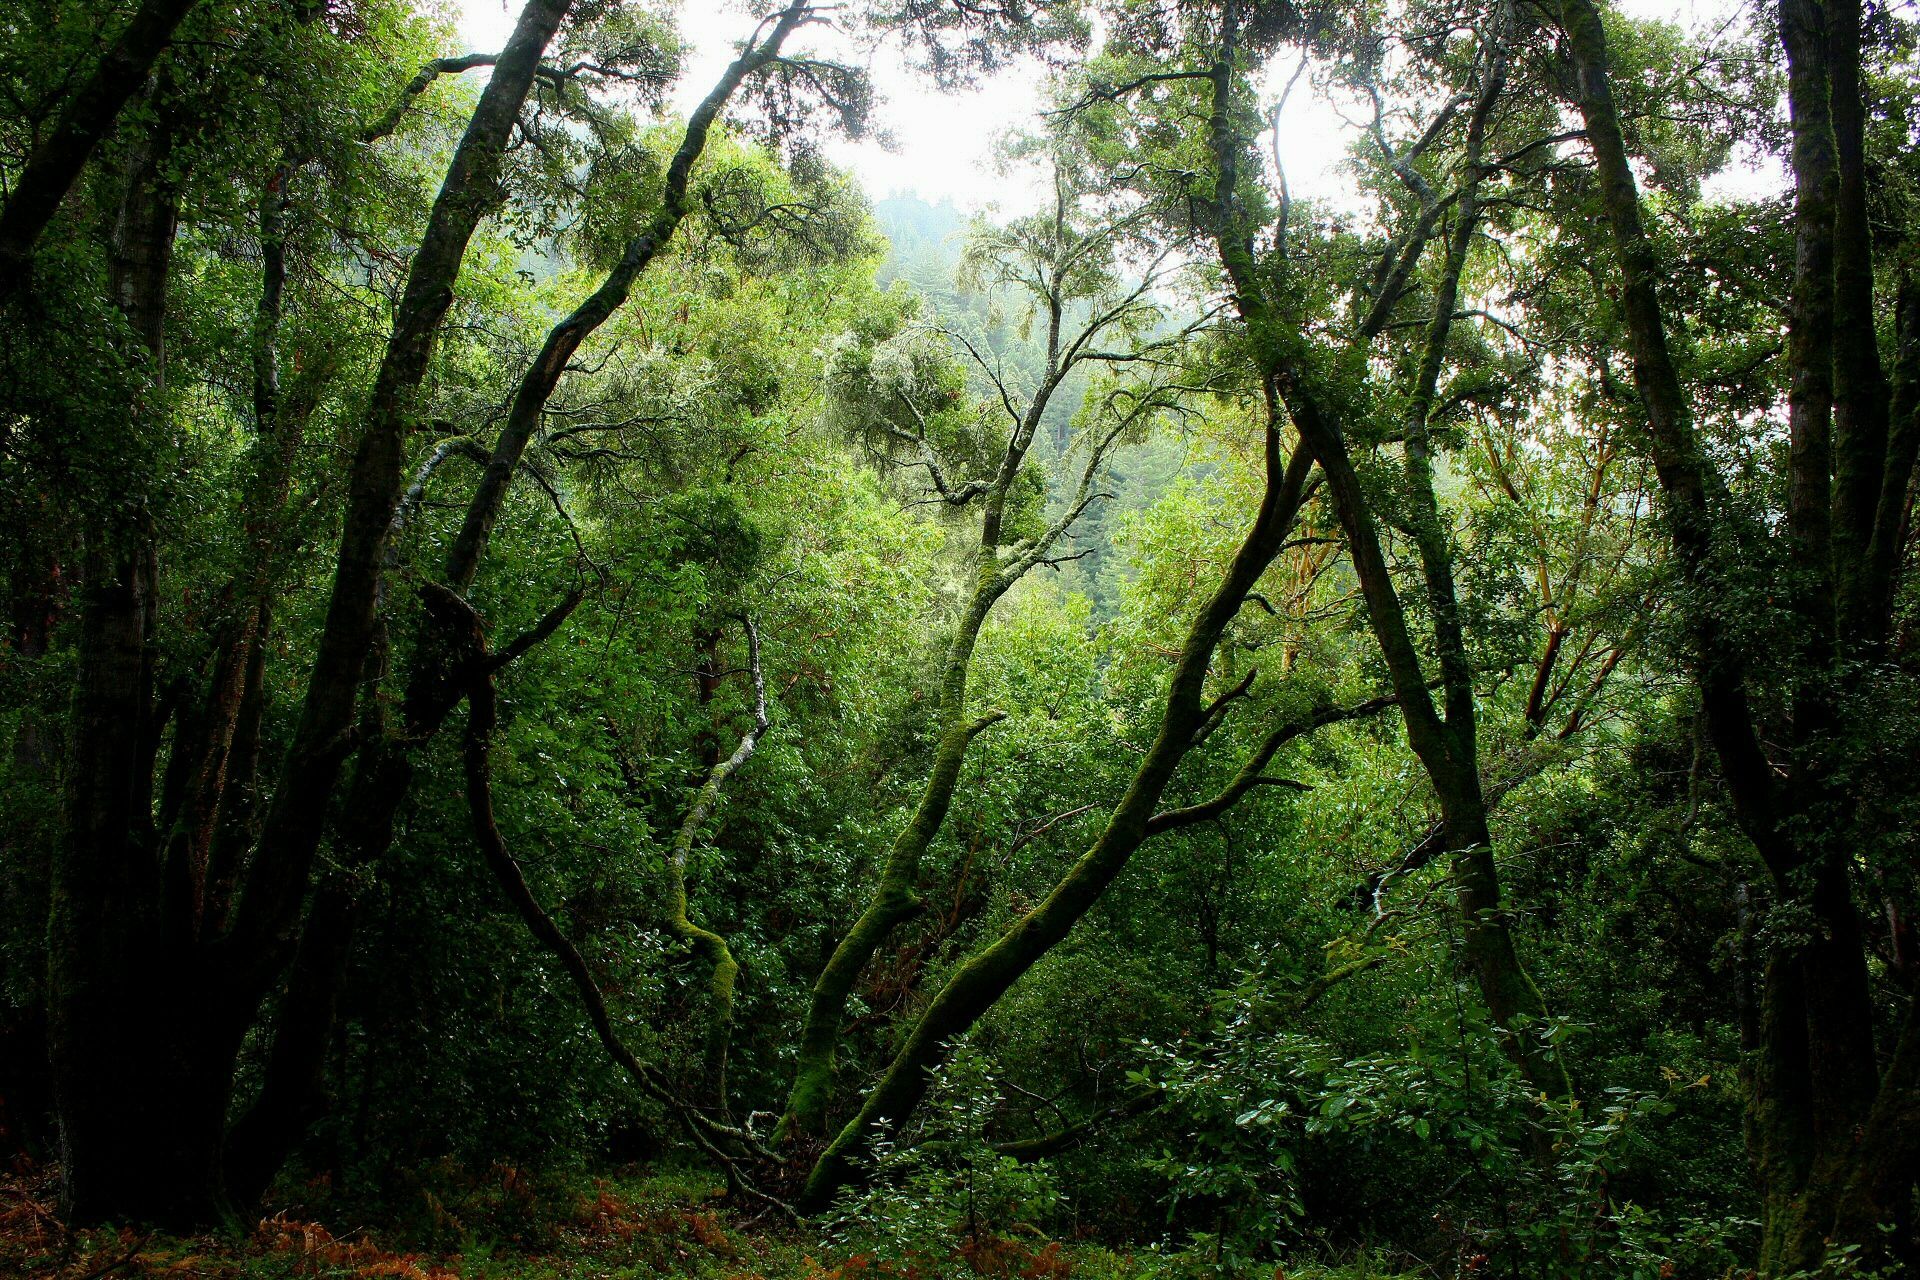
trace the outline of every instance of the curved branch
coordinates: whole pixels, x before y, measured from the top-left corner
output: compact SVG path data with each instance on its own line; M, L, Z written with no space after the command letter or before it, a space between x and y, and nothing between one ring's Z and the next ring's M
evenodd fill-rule
M470 586L505 500L509 483L540 423L547 404L582 343L626 303L636 280L665 248L687 213L691 173L703 154L714 125L740 85L775 58L785 40L812 17L810 0L797 0L774 17L764 40L757 33L690 114L681 142L669 164L659 206L643 230L626 244L622 257L592 294L549 331L541 350L521 378L508 417L448 555L445 577L458 590Z
M961 964L922 1012L886 1070L856 1114L818 1157L802 1196L805 1206L822 1206L854 1176L878 1125L904 1121L926 1093L929 1069L941 1059L953 1037L966 1031L1020 978L1064 938L1102 896L1146 838L1149 817L1190 746L1204 712L1202 697L1207 669L1221 637L1261 574L1268 568L1293 523L1312 462L1304 449L1283 461L1277 403L1270 398L1265 442L1266 488L1257 513L1221 581L1192 622L1166 692L1159 732L1100 835L1054 886L1045 899L990 944Z
M1283 744L1327 725L1374 714L1396 704L1398 699L1391 695L1383 695L1349 707L1322 706L1303 719L1273 730L1251 755L1227 787L1206 801L1156 814L1146 823L1146 833L1150 836L1213 819L1223 814L1257 785L1279 785L1298 789L1305 785L1292 780L1269 777L1263 771Z
M689 857L702 827L715 808L723 783L751 757L768 725L766 690L758 631L750 615L741 617L749 645L749 666L754 694L753 725L745 732L731 755L715 764L700 788L681 825L667 857L667 930L690 946L709 966L707 1025L705 1036L705 1074L712 1103L722 1115L728 1110L725 1076L733 1022L734 990L739 968L724 937L689 919L686 875Z
M476 843L500 887L535 939L560 961L605 1050L646 1095L666 1107L697 1147L723 1167L731 1188L789 1214L788 1206L752 1186L740 1171L736 1156L721 1146L723 1142L756 1156L770 1158L745 1131L707 1117L681 1099L652 1066L640 1060L616 1031L606 1000L583 955L538 902L497 826L492 798L490 757L492 739L497 726L497 698L477 617L467 608L464 616L470 632L459 639L470 649L472 675L467 687L469 714L463 756L468 806Z

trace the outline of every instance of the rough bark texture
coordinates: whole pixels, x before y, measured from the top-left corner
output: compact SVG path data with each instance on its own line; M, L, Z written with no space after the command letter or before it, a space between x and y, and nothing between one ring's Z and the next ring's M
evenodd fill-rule
M195 975L165 917L152 810L152 744L156 737L153 660L156 577L153 531L144 500L137 492L122 497L88 533L79 600L80 630L66 802L67 832L53 862L48 941L49 1053L53 1069L66 1207L76 1221L94 1221L130 1213L167 1222L187 1221L216 1207L219 1137L230 1075L204 1071L190 1010L181 1007L180 985ZM164 112L128 157L109 260L114 299L138 343L138 388L127 408L131 441L155 438L165 415L164 322L178 196L165 178L173 137Z

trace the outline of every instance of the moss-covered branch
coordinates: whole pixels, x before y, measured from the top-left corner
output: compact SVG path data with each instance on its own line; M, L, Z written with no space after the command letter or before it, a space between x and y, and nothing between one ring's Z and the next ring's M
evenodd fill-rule
M1302 450L1283 462L1277 417L1269 415L1266 428L1266 489L1253 522L1234 555L1225 576L1194 618L1171 677L1157 735L1100 835L1036 908L956 970L914 1025L882 1077L858 1111L818 1158L805 1188L801 1207L817 1211L854 1176L880 1124L901 1121L916 1107L928 1087L928 1072L939 1062L952 1038L969 1029L1018 978L1057 945L1105 892L1149 834L1148 825L1173 774L1189 752L1207 711L1203 696L1206 676L1223 633L1279 550L1297 514L1311 462Z
M496 822L491 785L491 748L498 715L491 656L487 653L477 616L467 611L466 628L459 640L469 656L463 666L469 712L463 754L467 804L476 844L500 888L536 940L561 963L604 1049L644 1094L667 1108L696 1147L719 1164L737 1191L781 1208L785 1207L753 1186L739 1169L739 1156L760 1153L748 1132L710 1117L680 1098L657 1068L639 1059L616 1030L606 999L585 958L534 895Z
M702 828L716 806L722 786L751 757L768 726L766 689L758 631L750 615L741 619L749 645L749 669L753 691L753 723L728 757L716 763L698 790L666 858L667 895L666 918L669 933L687 944L708 967L707 999L703 1013L704 1069L709 1100L722 1115L727 1111L726 1066L733 1025L734 995L738 966L724 937L692 921L688 914L687 871L689 857Z

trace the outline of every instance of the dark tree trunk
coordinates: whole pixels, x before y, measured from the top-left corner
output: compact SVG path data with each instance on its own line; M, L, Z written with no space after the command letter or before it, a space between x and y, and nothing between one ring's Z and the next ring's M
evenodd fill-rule
M70 1209L79 1220L130 1219L189 1226L216 1219L228 1206L226 1126L240 1045L304 939L284 1000L270 1081L235 1152L236 1191L252 1196L274 1173L312 1100L311 1044L326 1038L345 923L326 889L308 918L309 879L376 633L375 614L385 538L401 488L400 462L417 392L470 237L496 199L501 160L544 51L568 7L567 0L533 0L527 5L450 165L413 265L350 472L348 510L327 623L292 746L249 859L241 852L254 812L251 790L261 697L258 592L239 592L237 652L216 660L209 733L189 729L178 808L189 817L168 877L153 819L152 536L138 505L94 539L87 555L69 804L70 836L55 868L49 934L50 1039ZM162 146L138 157L116 231L113 259L115 298L150 354L143 413L157 410L163 388L161 334L174 213ZM224 908L229 880L238 888L226 927L202 931L209 882ZM277 318L276 280L263 293L263 341ZM278 405L270 380L256 386L256 404L270 418ZM263 471L263 496L279 492L271 463Z
M195 0L145 0L90 76L69 101L53 127L34 150L0 213L0 300L17 291L26 280L34 246L91 155L130 98L142 89L154 64Z
M1572 1092L1567 1073L1532 1027L1545 1013L1544 1002L1521 963L1507 922L1479 773L1472 685L1451 560L1432 485L1427 425L1462 272L1473 234L1484 131L1504 86L1505 62L1499 18L1482 51L1481 82L1466 141L1462 183L1428 332L1409 398L1411 408L1406 427L1406 468L1413 509L1412 525L1432 614L1445 715L1436 707L1384 553L1374 512L1364 492L1330 396L1289 352L1294 346L1288 319L1270 300L1238 190L1244 140L1234 129L1232 105L1238 19L1229 5L1212 80L1210 143L1216 170L1209 230L1265 374L1279 390L1305 449L1319 465L1343 533L1374 636L1384 658L1411 745L1435 789L1442 811L1442 837L1451 857L1464 935L1463 956L1515 1062L1533 1089L1559 1098Z
M1641 225L1638 194L1610 89L1605 32L1592 0L1563 0L1562 19L1575 72L1574 97L1586 124L1624 290L1625 314L1672 541L1683 573L1695 584L1686 607L1702 704L1738 820L1772 875L1775 899L1805 921L1771 944L1753 1033L1747 1135L1764 1202L1761 1270L1768 1275L1796 1274L1826 1266L1834 1246L1856 1246L1871 1260L1882 1246L1879 1227L1903 1214L1920 1165L1920 1073L1911 1019L1884 1068L1876 1055L1873 998L1864 931L1855 899L1854 859L1873 838L1874 803L1849 789L1835 753L1845 745L1829 704L1833 690L1871 676L1901 555L1889 526L1904 521L1913 463L1907 370L1911 332L1905 283L1895 308L1899 350L1890 397L1873 342L1873 284L1864 210L1859 7L1844 0L1782 0L1780 27L1788 61L1795 190L1796 266L1790 320L1788 542L1793 564L1792 631L1779 642L1795 658L1788 725L1769 727L1767 739L1788 744L1779 766L1766 758L1736 651L1721 621L1740 607L1715 595L1717 478L1703 459L1677 372L1669 357L1655 255Z
M300 908L348 742L367 656L372 645L389 528L402 492L405 443L414 425L415 402L470 239L482 218L498 200L498 178L506 147L545 50L569 7L569 0L529 0L455 151L410 270L387 348L374 383L348 477L345 517L330 600L302 711L262 827L251 874L236 906L232 931L236 956L257 991L263 991L290 957L297 940Z
M953 1038L967 1031L1021 977L1061 941L1102 896L1141 845L1154 833L1217 815L1249 790L1281 744L1334 716L1316 716L1271 733L1227 791L1213 801L1168 813L1154 813L1174 773L1192 748L1207 713L1202 696L1208 670L1222 635L1278 552L1297 515L1312 459L1301 449L1282 463L1278 422L1270 416L1266 436L1266 487L1259 510L1219 584L1194 618L1169 682L1158 733L1098 838L1057 883L1039 905L958 968L926 1008L861 1108L818 1157L803 1191L802 1208L822 1210L840 1188L852 1180L880 1124L904 1122L927 1093L930 1071L939 1064Z
M275 1009L273 1039L260 1092L233 1127L224 1156L225 1183L236 1206L257 1203L313 1124L328 1109L325 1066L355 935L357 903L350 873L332 875L316 890L283 994Z
M438 733L464 691L453 667L458 656L445 652L444 624L426 611L416 617L420 632L407 673L401 731L389 734L378 703L366 706L339 841L346 870L321 887L307 918L283 998L265 1085L237 1131L229 1168L241 1192L264 1187L324 1105L322 1067L354 927L353 873L384 856L412 789L415 750ZM462 591L471 585L516 470L574 350L626 301L634 282L671 238L685 214L688 182L718 116L743 79L771 59L805 16L797 7L787 12L762 42L732 64L693 115L669 172L663 209L629 245L621 261L594 293L552 331L542 352L524 376L511 413L448 557L447 578ZM356 535L351 524L342 545L343 567L350 543L369 555L377 545L381 564L367 579L355 574L356 589L370 589L377 608L390 543L403 526L396 454L380 463L390 495L377 544ZM381 375L399 386L369 426L387 433L394 449L403 443L405 386L419 382L424 354L401 349L399 324ZM544 44L568 5L562 4L530 5L494 76L521 75L530 86L540 48L525 43L535 35ZM369 615L360 684L376 685L386 676L384 622ZM485 170L455 160L439 203L461 216L474 211L446 197L459 178L469 205ZM256 376L255 401L262 423L284 414L270 376ZM486 117L496 147L503 142L502 117L483 102L467 138ZM337 580L330 627L339 622L345 576ZM262 297L262 330L269 331L278 307ZM354 474L364 477L371 467L364 437ZM450 299L450 275L437 302L442 312ZM351 707L330 703L329 716L351 715Z
M152 524L138 492L119 497L88 533L79 600L80 626L66 810L68 831L53 864L48 938L49 1058L52 1063L67 1207L82 1222L132 1211L173 1222L215 1206L219 1138L231 1067L206 1071L178 1014L181 951L166 925L152 812L152 743L156 736L152 652L157 569ZM127 408L132 469L140 468L142 446L158 435L164 411L164 318L178 199L167 178L172 138L164 104L148 136L130 155L110 248L113 296L139 345L132 358L138 388ZM177 1162L167 1176L155 1176L156 1150Z

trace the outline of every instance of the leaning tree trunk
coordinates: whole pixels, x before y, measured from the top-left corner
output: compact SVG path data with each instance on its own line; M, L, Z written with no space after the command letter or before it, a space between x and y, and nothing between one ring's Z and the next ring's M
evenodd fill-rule
M1192 749L1209 712L1202 695L1209 666L1224 632L1280 549L1298 511L1311 461L1302 450L1282 464L1276 421L1267 424L1265 493L1254 521L1234 555L1224 577L1193 620L1169 682L1158 733L1098 838L1035 908L956 970L915 1022L907 1038L859 1110L818 1157L805 1186L800 1208L819 1211L859 1173L858 1167L882 1123L900 1124L917 1107L952 1040L970 1029L1014 983L1059 943L1095 904L1150 835L1186 823L1182 812L1155 814L1174 772ZM1193 811L1212 818L1250 790L1278 747L1301 729L1294 725L1269 736L1226 793Z
M1037 388L1019 410L1002 386L1002 401L1015 422L990 479L959 480L936 461L919 411L903 392L899 397L917 420L918 431L903 437L917 443L940 500L958 508L980 498L981 516L972 569L973 590L948 642L935 704L935 720L940 732L929 773L912 816L891 845L882 873L863 910L839 941L814 986L783 1116L775 1132L776 1144L824 1131L832 1090L834 1060L853 988L885 939L922 909L916 883L923 858L944 824L971 741L1005 716L999 710L968 718L966 704L969 667L985 621L1000 598L1047 557L1094 500L1094 481L1120 434L1158 401L1149 394L1090 441L1084 469L1062 515L1037 537L1008 545L1005 526L1008 498L1050 404L1072 369L1092 356L1090 345L1141 296L1093 312L1076 332L1062 326L1072 309L1062 276L1055 274L1045 290L1045 363ZM1056 197L1055 230L1058 235L1067 217L1065 196ZM1104 355L1099 358L1123 364L1133 357Z
M98 144L110 130L127 101L142 89L157 58L171 41L174 30L198 0L145 0L84 83L73 94L52 128L29 157L0 211L0 300L24 286L35 245Z
M1427 421L1475 221L1484 132L1503 87L1505 59L1494 34L1485 51L1482 83L1469 126L1462 183L1432 320L1410 397L1406 469L1414 500L1413 526L1434 619L1445 716L1436 708L1381 544L1377 525L1334 411L1314 372L1287 355L1298 342L1269 296L1238 186L1244 140L1235 129L1232 107L1239 21L1230 6L1211 80L1210 144L1216 169L1209 230L1265 375L1278 390L1308 452L1321 467L1361 590L1370 625L1386 663L1412 748L1434 786L1442 811L1442 836L1450 853L1464 933L1463 957L1495 1022L1503 1031L1503 1046L1533 1089L1558 1097L1572 1092L1565 1070L1533 1029L1545 1012L1544 1001L1522 965L1507 923L1478 768L1472 682L1452 570L1432 485ZM1363 327L1363 334L1385 317L1382 310Z
M400 729L390 732L378 700L363 708L344 814L335 833L341 863L318 885L292 961L262 1091L237 1125L229 1164L238 1196L262 1190L325 1106L323 1061L356 927L355 886L361 870L384 857L412 791L417 752L438 734L466 690L458 655L449 650L446 619L434 617L432 592L409 618L416 636L404 677ZM794 5L727 68L691 115L666 176L660 208L628 243L620 260L591 294L550 330L539 354L522 375L509 414L491 454L479 454L486 466L446 560L444 579L458 592L472 587L513 478L542 421L543 414L578 348L626 302L636 281L669 244L688 211L690 178L722 113L742 83L777 57L784 43L808 16L804 5ZM443 446L416 475L413 487L390 508L382 542L383 571L418 502L428 476L453 450ZM381 617L370 636L361 680L376 686L387 676L387 621ZM368 140L389 134L408 101L432 79L423 72L394 111L362 135ZM581 599L577 592L550 615L557 623ZM385 588L375 575L376 601Z
M238 901L231 930L246 981L262 991L289 958L297 938L299 913L330 802L346 753L362 677L373 642L389 527L402 493L405 443L415 425L417 396L470 239L499 198L498 184L507 146L546 49L569 8L570 0L529 0L455 151L414 258L382 363L375 379L347 479L345 517L322 634L289 751L273 792L247 884Z
M949 641L938 705L943 724L930 770L912 816L891 845L882 873L865 907L839 941L813 987L784 1114L775 1133L776 1145L823 1129L832 1093L833 1066L849 999L859 977L887 937L922 910L916 884L923 858L943 825L957 787L961 769L972 740L1002 716L994 714L968 719L964 712L970 660L988 613L1004 590L991 545L986 545L977 565L975 593Z

